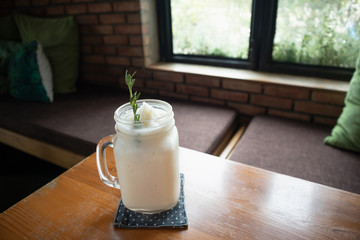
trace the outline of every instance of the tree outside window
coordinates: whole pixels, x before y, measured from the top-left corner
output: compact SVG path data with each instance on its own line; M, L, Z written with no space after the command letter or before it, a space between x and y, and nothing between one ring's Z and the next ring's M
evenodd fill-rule
M158 5L160 15L167 11L169 18L165 19L171 23L161 31L165 40L167 60L174 61L179 57L183 60L190 60L205 61L215 58L212 62L220 65L229 60L237 60L241 63L248 62L254 70L263 68L262 64L276 63L283 64L300 65L303 71L304 66L332 68L353 71L360 49L360 0L329 0L325 1L315 0L214 0L168 0L168 8ZM261 61L266 58L271 60ZM164 26L160 24L160 29Z

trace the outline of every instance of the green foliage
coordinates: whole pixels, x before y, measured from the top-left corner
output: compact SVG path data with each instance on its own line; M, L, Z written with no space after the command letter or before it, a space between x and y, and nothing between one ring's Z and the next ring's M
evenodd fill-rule
M251 13L251 0L240 1L236 0L224 0L220 1L216 0L195 0L191 1L187 0L171 0L171 6L172 12L173 48L175 54L201 55L212 56L217 56L235 58L242 58L247 59L249 45Z
M275 61L299 63L312 65L331 66L350 68L354 68L357 56L360 49L360 29L358 23L360 20L360 4L359 0L326 1L292 0L279 0L278 8L276 32L273 51L273 58Z
M325 1L315 0L279 0L273 51L272 57L275 61L350 68L354 67L360 47L360 0L329 0ZM171 0L171 7L172 11L173 47L175 54L217 56L248 59L251 13L251 0L242 1L236 0L204 0L200 1L194 0Z
M135 71L132 75L127 73L129 72L126 69L125 76L125 80L126 84L128 87L130 95L129 102L130 100L130 105L132 106L134 115L134 122L139 122L140 120L140 115L136 113L138 108L138 106L136 102L138 99L140 95L140 93L136 92L133 95L132 90L132 88L135 82L135 80L133 77L136 73Z

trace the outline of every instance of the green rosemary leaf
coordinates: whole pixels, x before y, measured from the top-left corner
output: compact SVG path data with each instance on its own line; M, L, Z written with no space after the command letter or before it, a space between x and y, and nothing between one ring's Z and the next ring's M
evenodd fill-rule
M140 93L136 92L133 95L132 89L135 82L135 79L133 78L136 72L136 70L132 75L127 73L129 72L126 69L125 76L125 82L128 87L130 95L129 100L131 105L133 109L134 119L135 122L139 122L140 120L140 115L138 114L136 114L138 107L137 103L136 102L140 96Z

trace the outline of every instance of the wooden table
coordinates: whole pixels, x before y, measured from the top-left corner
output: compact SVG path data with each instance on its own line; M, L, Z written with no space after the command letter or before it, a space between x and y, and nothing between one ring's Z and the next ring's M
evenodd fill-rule
M106 186L99 179L95 162L95 153L54 180L4 212L0 216L0 239L144 239L360 239L360 195L347 192L291 177L255 168L191 150L180 148L181 170L185 175L185 199L189 225L187 230L167 229L158 229L126 230L113 227L113 221L120 197L120 191Z

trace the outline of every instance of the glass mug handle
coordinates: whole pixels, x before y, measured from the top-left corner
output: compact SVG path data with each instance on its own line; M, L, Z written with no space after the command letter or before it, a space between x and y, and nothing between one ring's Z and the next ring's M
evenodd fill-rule
M115 177L112 175L110 173L107 166L106 153L106 148L108 147L112 147L113 149L113 139L115 135L111 135L101 139L97 145L96 150L96 157L97 167L99 174L101 180L108 186L120 189L120 185L119 182L118 177Z

